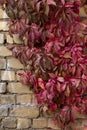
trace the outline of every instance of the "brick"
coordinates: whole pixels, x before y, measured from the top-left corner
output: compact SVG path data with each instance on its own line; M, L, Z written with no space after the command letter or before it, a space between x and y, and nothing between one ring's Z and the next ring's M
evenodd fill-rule
M0 21L0 31L4 30L2 31L8 31L9 30L8 26L7 21Z
M7 58L7 66L8 68L17 69L23 69L24 67L23 66L18 59L13 58L9 58L8 60Z
M3 33L0 33L0 44L3 44L4 42L5 37Z
M23 70L18 70L16 74L17 81L20 81L20 78L19 73L21 73L25 71Z
M13 38L8 34L5 35L7 43L13 44Z
M8 18L8 17L5 11L1 9L0 10L0 19L4 18Z
M61 130L62 129L58 128L58 126L54 124L53 120L52 119L48 119L48 127L55 130L55 129L57 130Z
M0 116L3 117L8 115L8 108L4 108L6 107L0 105Z
M0 59L0 69L5 69L6 67L6 60L4 59Z
M15 104L15 95L0 95L0 104Z
M37 119L33 119L33 128L46 128L47 126L47 119L45 118L39 118Z
M18 118L17 123L17 129L29 128L31 125L31 120L22 118Z
M0 46L0 56L6 57L7 56L12 56L12 52L11 51L7 49L8 48L4 46Z
M17 95L17 104L26 104L31 103L31 95Z
M10 116L19 117L24 117L31 118L35 118L39 116L39 112L38 108L34 107L24 107L18 106L20 107L14 107L12 111L11 109Z
M15 79L15 72L13 71L1 71L1 80L5 81L9 80L10 81L14 81Z
M0 83L0 94L3 93L7 92L6 91L6 83Z
M35 97L33 93L32 98L32 104L36 103L35 102Z
M23 94L28 93L32 93L32 91L30 91L28 86L25 86L18 82L16 83L9 83L7 87L8 92L13 93Z
M3 127L6 128L16 128L17 124L16 123L16 119L11 117L6 117L8 118L5 118L2 122Z
M14 43L21 44L22 42L18 35L19 34L15 34L14 33L13 38Z
M80 120L75 120L73 125L73 123L71 123L71 126L72 130L84 130L82 125L82 121Z
M85 11L83 7L80 7L80 16L83 17L87 17L87 13L86 15Z

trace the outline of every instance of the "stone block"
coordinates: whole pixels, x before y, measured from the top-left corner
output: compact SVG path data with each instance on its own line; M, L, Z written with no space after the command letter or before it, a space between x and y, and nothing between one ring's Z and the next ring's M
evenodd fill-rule
M0 95L0 104L15 104L15 95Z
M14 81L15 79L15 72L13 71L1 71L1 80L4 81Z
M25 107L19 106L21 107L14 107L12 111L11 109L10 116L17 117L23 117L26 118L24 117L31 118L35 118L39 116L39 109L35 107Z
M6 91L6 83L0 83L0 94L3 93L7 92Z
M0 21L0 31L8 31L9 30L8 26L7 21Z
M0 33L0 44L3 44L4 42L5 37L3 33Z
M33 119L33 128L46 128L47 126L47 119L45 118L39 118L37 119Z
M17 97L16 101L17 99L17 104L27 104L31 103L31 94L27 94L29 95L17 95L16 99Z
M14 81L13 83L9 83L7 87L7 91L11 93L16 93L20 94L33 93L31 92L33 91L29 90L29 87L21 84L20 82L16 82L16 84Z
M17 123L17 129L20 129L29 128L31 124L31 120L22 118L18 118Z
M12 52L9 50L8 50L6 46L0 46L0 56L7 57L8 56L12 56Z
M16 128L17 125L16 120L17 119L10 117L6 117L8 118L3 119L2 124L4 128Z
M6 67L6 60L2 58L0 58L0 69L5 69Z
M14 58L11 58L7 59L7 66L8 68L17 69L23 69L24 67L23 66L18 59Z

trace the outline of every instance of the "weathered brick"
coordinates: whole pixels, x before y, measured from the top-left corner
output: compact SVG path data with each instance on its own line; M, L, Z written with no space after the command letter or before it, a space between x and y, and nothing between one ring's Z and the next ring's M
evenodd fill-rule
M5 37L3 33L0 33L0 44L3 44L4 42Z
M22 42L19 37L18 34L14 34L13 37L13 39L14 43L21 44Z
M14 81L15 79L15 72L13 71L1 71L1 80L6 81L4 80Z
M86 15L84 8L82 6L80 9L80 16L83 17L87 17L87 13Z
M45 118L39 118L37 119L33 119L33 128L46 128L47 126L47 119Z
M6 83L0 83L0 93L5 93L6 91Z
M18 118L17 123L17 129L29 128L31 125L31 120L22 118Z
M18 70L16 74L17 81L20 81L20 78L19 73L21 73L25 71L23 70Z
M0 8L0 19L4 18L8 18L8 17L5 11Z
M39 112L38 108L34 107L14 107L12 111L11 109L10 116L19 117L24 117L31 118L35 118L39 116Z
M8 31L9 30L8 26L7 21L0 21L0 30L3 31L1 30L5 31Z
M0 46L0 56L6 57L7 56L12 56L12 52L9 50L8 50L6 46Z
M35 101L35 97L33 93L32 98L32 102L34 105Z
M15 104L15 95L0 95L0 104Z
M0 59L0 69L5 69L6 67L6 60L4 59Z
M13 44L13 39L9 34L5 34L6 39L7 43Z
M17 124L16 123L16 119L11 117L6 117L8 118L3 119L2 124L4 128L16 128Z
M60 130L62 129L58 128L58 126L54 124L54 123L52 119L48 119L48 127L55 130L55 129Z
M13 58L9 58L8 60L7 58L7 66L8 68L17 69L23 69L24 67L23 66L18 59Z
M27 94L29 95L17 95L17 104L26 104L31 103L31 95Z
M82 125L82 121L80 120L75 120L73 125L73 122L71 125L72 130L84 130Z
M3 117L8 115L8 108L4 108L6 107L0 105L0 116Z
M28 86L25 86L18 82L16 83L9 83L7 87L8 92L13 93L23 94L28 93L32 93L32 91L30 91Z

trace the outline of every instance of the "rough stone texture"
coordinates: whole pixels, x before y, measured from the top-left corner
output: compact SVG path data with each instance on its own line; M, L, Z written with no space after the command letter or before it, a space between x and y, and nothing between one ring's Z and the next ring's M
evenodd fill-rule
M29 128L31 125L31 120L22 118L23 119L19 118L18 119L17 123L18 121L17 126L18 129Z
M5 11L3 11L0 7L0 19L4 18L8 18L8 17Z
M6 91L6 83L4 83L0 82L0 94L3 93L7 92Z
M15 95L0 95L0 104L15 104Z
M26 104L31 103L31 98L32 98L30 94L26 95L17 95L17 104Z
M1 71L1 80L4 81L9 81L7 80L11 81L14 81L15 79L15 72L13 71Z
M14 43L21 44L22 42L17 34L15 34L14 33L13 38Z
M12 54L13 53L9 50L8 50L6 46L0 46L0 56L6 57L7 56L11 56Z
M8 108L2 107L0 107L0 116L5 117L3 116L8 116Z
M4 33L0 33L0 44L3 44L4 43L4 39L5 39Z
M47 119L45 118L37 118L39 119L34 119L33 122L33 128L46 128L47 126Z
M13 44L13 39L10 35L6 33L5 35L7 43Z
M0 21L0 31L4 30L2 31L8 31L9 29L7 23L7 21Z
M25 86L18 82L16 83L9 83L7 87L8 92L13 93L23 94L28 93L32 93L32 91L30 91L28 86Z
M38 108L34 107L14 107L12 111L11 109L10 116L17 117L24 117L31 118L35 118L39 116L39 112Z
M7 59L7 66L8 68L17 69L23 69L24 67L23 66L18 59L14 58L11 58Z
M84 8L82 6L80 9L80 16L83 17L87 17L87 13L86 15Z
M16 74L17 81L20 81L20 78L19 73L24 72L24 70L18 70Z
M0 69L5 69L6 67L6 60L2 58L1 60L0 58Z
M56 130L60 130L62 129L58 128L58 126L54 124L53 120L52 119L48 119L48 127L53 129Z
M73 123L71 126L72 130L76 130L74 129L79 130L85 130L81 120L77 120L74 122L74 126Z
M3 119L3 124L2 124L4 128L16 128L17 125L16 120L17 119L10 117L6 117L8 118Z

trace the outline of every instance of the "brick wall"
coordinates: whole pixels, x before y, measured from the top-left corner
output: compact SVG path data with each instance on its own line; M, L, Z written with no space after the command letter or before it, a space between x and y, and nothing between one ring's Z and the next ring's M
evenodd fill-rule
M16 59L12 56L12 52L7 49L6 47L8 43L9 43L13 44L14 42L18 44L20 44L21 41L19 39L17 35L14 35L14 37L12 39L8 33L8 28L7 24L8 18L5 12L0 9L0 130L18 130L48 130L47 126L48 127L50 127L54 130L60 130L58 127L53 124L52 119L48 116L46 114L42 115L40 108L37 108L34 103L34 96L32 90L31 92L27 86L23 86L19 81L18 72L22 71L23 69L23 65ZM79 119L75 121L74 126L73 124L69 130L84 130L84 125L87 125L87 117L80 115L76 115L80 118ZM83 8L81 8L81 13L80 13L82 17L87 17L86 13L85 13Z

